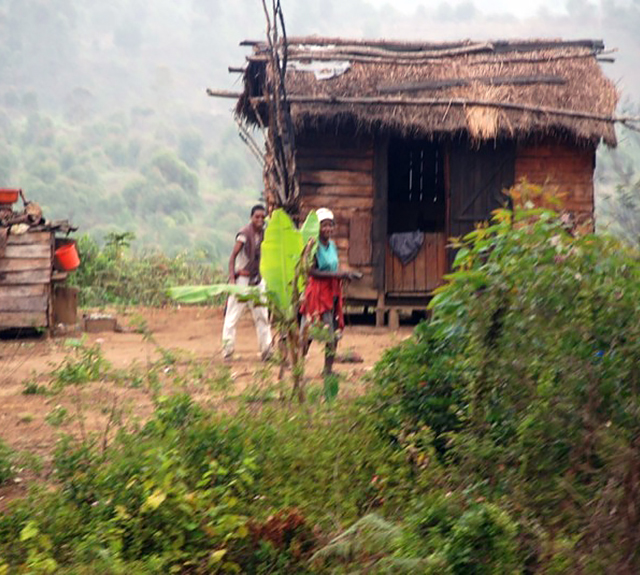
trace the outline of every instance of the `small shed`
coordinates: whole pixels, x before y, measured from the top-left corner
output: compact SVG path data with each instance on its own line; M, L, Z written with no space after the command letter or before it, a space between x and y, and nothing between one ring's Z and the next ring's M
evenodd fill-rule
M379 311L424 305L451 265L448 238L465 234L507 200L502 191L522 179L555 187L566 195L565 206L581 222L593 225L595 153L600 142L615 147L614 113L618 97L612 82L604 75L598 62L605 47L600 40L535 40L483 42L413 43L309 37L288 39L277 48L286 68L284 84L295 140L295 162L301 218L310 210L323 206L331 208L336 216L336 238L342 266L363 272L363 279L348 286L348 302L376 306ZM266 42L246 42L253 49L241 71L245 90L238 97L236 113L245 124L270 126L265 99L270 47Z
M11 233L11 226L0 228L0 331L10 329L30 329L35 328L50 331L58 324L74 325L77 320L77 289L66 286L67 272L58 268L55 256L56 248L72 241L65 236L56 238L56 232L68 233L72 229L66 221L36 224L19 233Z

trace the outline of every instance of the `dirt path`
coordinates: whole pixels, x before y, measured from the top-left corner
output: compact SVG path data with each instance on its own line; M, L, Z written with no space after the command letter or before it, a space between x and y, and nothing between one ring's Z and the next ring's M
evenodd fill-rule
M277 378L277 368L260 362L254 327L249 314L245 314L239 325L235 360L228 363L222 361L220 345L223 314L219 308L184 307L163 309L133 309L115 314L123 331L63 337L0 341L0 437L13 448L35 455L41 459L45 477L50 466L52 450L62 431L78 436L94 434L99 442L108 442L117 426L134 426L145 420L153 412L152 390L145 376L151 368L159 379L155 391L168 393L183 389L204 403L210 402L218 407L250 396L270 393ZM362 363L343 363L336 366L341 377L340 398L356 395L363 390L362 377L379 358L383 350L410 336L410 327L395 332L366 326L346 327L340 351L353 351L363 359ZM79 387L69 386L55 394L24 394L27 384L50 389L55 378L51 372L76 352L69 344L76 338L82 338L84 349L98 345L102 355L122 376L122 382L96 382ZM308 386L319 388L323 357L322 345L313 343L306 365ZM24 492L25 486L33 477L33 471L24 470L17 483L0 488L0 508L10 499ZM131 374L140 374L138 382Z

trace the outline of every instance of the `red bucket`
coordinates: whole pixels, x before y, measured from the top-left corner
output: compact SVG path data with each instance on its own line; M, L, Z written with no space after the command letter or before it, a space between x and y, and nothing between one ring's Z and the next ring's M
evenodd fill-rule
M66 271L71 271L79 267L80 261L75 242L72 242L55 249L55 255L60 266Z
M0 204L12 204L16 202L18 198L19 194L19 190L17 189L0 188Z

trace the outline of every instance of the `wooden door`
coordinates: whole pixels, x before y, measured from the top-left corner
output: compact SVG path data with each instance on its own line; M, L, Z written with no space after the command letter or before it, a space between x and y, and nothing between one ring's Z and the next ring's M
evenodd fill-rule
M424 233L424 242L415 259L404 265L393 253L388 243L386 247L386 260L385 264L386 276L385 286L387 295L394 296L425 296L443 283L443 277L446 272L446 256L445 252L446 236L444 232Z
M508 199L502 191L514 185L516 148L514 141L485 143L475 149L466 143L451 147L449 161L449 236L454 237L463 236L474 229L475 223L491 219L491 211L508 203ZM449 265L453 261L454 253L448 253Z

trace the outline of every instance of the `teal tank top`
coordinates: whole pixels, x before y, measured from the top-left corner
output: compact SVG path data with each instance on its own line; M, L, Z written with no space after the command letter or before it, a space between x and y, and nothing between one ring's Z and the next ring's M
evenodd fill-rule
M339 263L338 253L336 245L333 240L329 240L328 246L324 246L320 241L317 245L316 257L317 267L319 271L337 272Z

